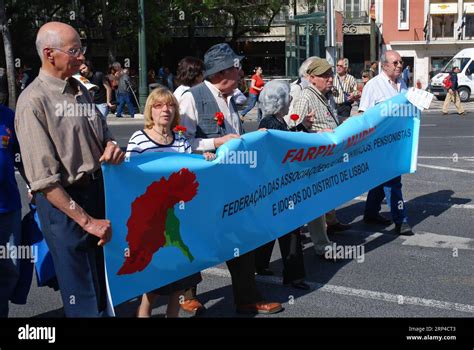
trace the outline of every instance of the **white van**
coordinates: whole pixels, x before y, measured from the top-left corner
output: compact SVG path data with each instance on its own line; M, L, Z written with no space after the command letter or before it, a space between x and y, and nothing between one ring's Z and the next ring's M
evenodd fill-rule
M447 92L443 85L443 80L454 67L459 67L461 71L458 75L459 96L462 102L467 102L474 90L474 48L470 48L468 49L464 49L457 53L447 64L443 69L443 70L432 78L430 84L430 91L440 100L444 100Z

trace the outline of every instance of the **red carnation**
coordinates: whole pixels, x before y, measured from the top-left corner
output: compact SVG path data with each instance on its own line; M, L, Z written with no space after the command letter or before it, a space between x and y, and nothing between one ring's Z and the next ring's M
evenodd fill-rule
M179 134L179 136L182 136L187 130L187 128L183 126L179 125L177 125L173 130L174 132Z
M216 120L218 125L222 127L224 124L224 114L221 112L216 112L215 115L214 120Z
M291 114L290 117L291 120L295 122L298 120L299 120L299 115L295 114Z

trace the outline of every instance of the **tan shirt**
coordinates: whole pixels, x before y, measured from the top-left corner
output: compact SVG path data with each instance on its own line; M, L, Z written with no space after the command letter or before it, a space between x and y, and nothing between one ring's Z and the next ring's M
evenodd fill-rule
M92 173L100 168L99 159L103 153L106 144L112 137L105 122L96 109L91 97L85 88L74 78L63 80L53 77L41 70L38 76L21 94L18 101L15 120L15 128L20 146L23 165L32 191L39 191L58 183L65 187L77 181L87 173Z

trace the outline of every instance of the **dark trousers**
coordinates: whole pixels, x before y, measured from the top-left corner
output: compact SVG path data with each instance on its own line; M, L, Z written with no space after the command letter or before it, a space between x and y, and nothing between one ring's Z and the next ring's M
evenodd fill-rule
M300 228L291 232L279 238L278 238L283 264L283 283L286 284L303 279L305 276L304 259L301 241ZM255 264L257 271L267 269L269 266L271 256L275 241L272 241L256 249Z
M255 251L251 251L247 253L226 262L226 263L231 275L234 298L234 303L237 305L251 304L263 300L257 288L255 278Z
M39 218L42 226L42 231L51 252L57 276L66 317L98 317L105 316L106 304L106 291L103 248L96 245L99 239L83 230L79 225L54 206L43 196L43 195L39 194L36 197ZM65 189L74 201L84 209L90 216L100 219L105 218L104 192L102 179L99 178L86 187L79 188L72 186Z
M372 189L368 193L366 203L365 211L364 215L367 217L375 217L381 211L381 204L385 196L384 187L390 187L390 208L393 222L400 225L407 218L405 206L403 199L402 190L401 175Z
M341 123L342 122L346 120L346 119L350 117L351 112L352 108L352 104L350 103L343 103L341 104L337 104L336 106L337 112Z

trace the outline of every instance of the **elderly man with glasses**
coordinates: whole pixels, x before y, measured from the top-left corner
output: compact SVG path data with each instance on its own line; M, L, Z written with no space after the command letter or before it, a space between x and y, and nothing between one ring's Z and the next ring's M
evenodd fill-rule
M308 119L313 120L309 132L319 132L332 131L340 125L340 123L335 106L334 98L332 94L334 78L332 67L325 59L318 58L314 58L306 70L307 78L310 83L307 87L303 89L301 95L294 103L290 110L289 114L297 114L300 118L295 124L299 124ZM332 243L329 239L327 235L329 231L332 233L349 229L350 225L338 223L334 209L328 213L319 217L308 223L309 232L317 255L326 260L327 247L331 247Z
M22 159L27 179L35 197L43 233L53 258L66 317L93 317L108 316L103 247L112 237L111 221L105 219L104 189L101 173L101 161L119 165L126 155L115 142L86 88L72 77L84 62L84 51L78 33L69 25L58 22L49 22L41 27L36 37L36 47L42 63L39 75L20 95L16 113L15 126L20 146Z
M381 58L382 68L382 72L374 78L368 81L363 90L359 107L359 112L363 112L378 104L399 94L407 91L407 87L404 81L401 77L403 69L403 62L398 52L390 50L384 53ZM392 219L395 224L394 233L400 235L413 235L412 228L408 225L405 204L403 200L402 190L401 175L391 180L374 188L368 192L364 217L364 223L388 226L392 221L380 215L381 204L385 196L384 187L390 188L390 206Z

